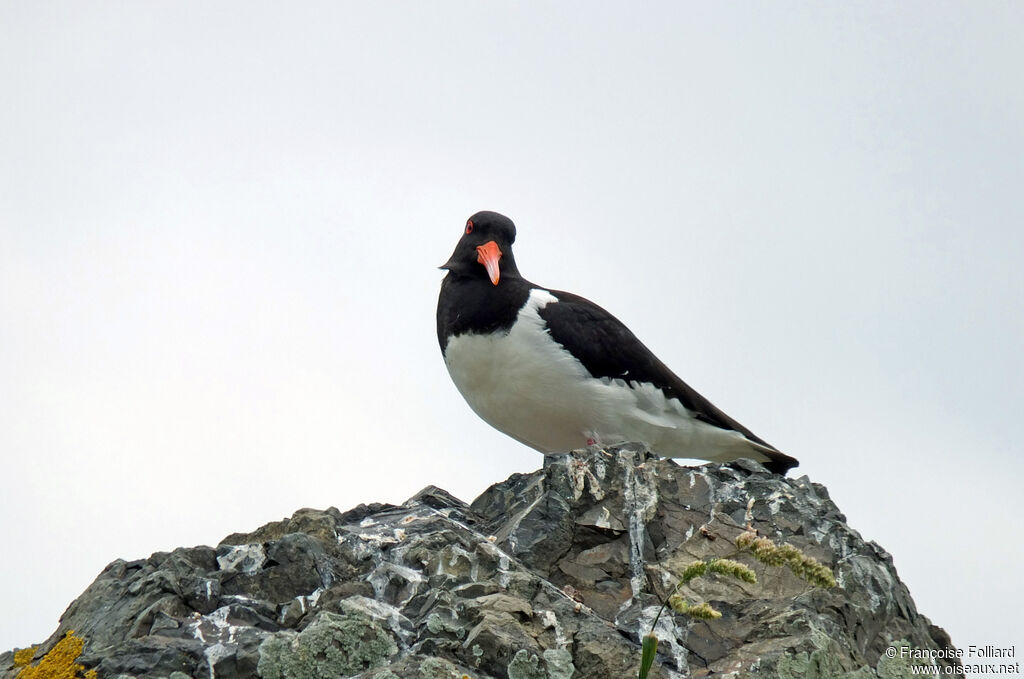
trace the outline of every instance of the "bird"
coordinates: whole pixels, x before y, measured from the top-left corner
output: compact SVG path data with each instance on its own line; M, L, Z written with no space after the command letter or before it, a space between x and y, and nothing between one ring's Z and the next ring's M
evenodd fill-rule
M545 454L563 453L593 445L607 446L627 442L643 443L656 455L728 462L745 457L759 462L774 473L783 474L799 462L764 441L695 391L653 354L623 323L602 307L576 294L537 286L520 275L512 249L517 230L512 220L496 211L480 211L468 218L452 256L440 268L447 271L441 283L437 309L437 334L443 358L452 381L473 411L489 424L514 439Z

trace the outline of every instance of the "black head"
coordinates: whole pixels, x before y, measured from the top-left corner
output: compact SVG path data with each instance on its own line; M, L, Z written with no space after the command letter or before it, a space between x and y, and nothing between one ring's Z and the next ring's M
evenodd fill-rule
M471 216L464 226L463 234L450 259L440 268L447 269L452 275L488 279L493 285L498 286L502 278L520 278L511 248L516 236L516 229L512 220L498 213L489 211L481 211Z

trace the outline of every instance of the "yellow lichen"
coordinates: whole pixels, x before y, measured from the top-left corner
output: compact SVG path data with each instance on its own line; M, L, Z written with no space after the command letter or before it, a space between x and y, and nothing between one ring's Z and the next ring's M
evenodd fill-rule
M17 674L16 679L84 679L96 679L96 670L89 670L82 675L85 666L74 662L82 652L84 645L84 640L69 630L66 634L36 665L26 666ZM31 661L31 654L27 661Z
M21 649L14 652L14 668L19 668L29 664L33 658L37 646L33 646L27 648Z

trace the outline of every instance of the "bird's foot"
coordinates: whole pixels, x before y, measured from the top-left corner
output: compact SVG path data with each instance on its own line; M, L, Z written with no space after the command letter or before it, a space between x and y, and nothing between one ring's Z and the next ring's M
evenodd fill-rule
M601 439L596 432L589 431L591 432L583 432L586 437L586 443L588 447L596 446L603 449L604 445Z

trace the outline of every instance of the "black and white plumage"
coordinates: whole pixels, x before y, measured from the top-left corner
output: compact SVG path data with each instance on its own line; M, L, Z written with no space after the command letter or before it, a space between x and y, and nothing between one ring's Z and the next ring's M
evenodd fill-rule
M580 296L537 286L520 276L511 248L517 234L513 222L501 214L485 211L472 215L451 258L441 268L449 270L441 285L437 314L438 339L451 378L473 410L488 423L517 440L544 453L565 452L595 443L643 442L659 455L725 461L746 457L757 460L779 474L798 464L725 414L678 377L609 312Z

